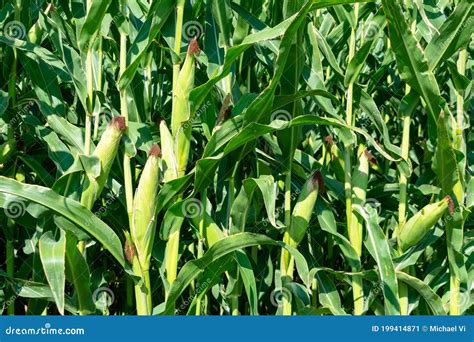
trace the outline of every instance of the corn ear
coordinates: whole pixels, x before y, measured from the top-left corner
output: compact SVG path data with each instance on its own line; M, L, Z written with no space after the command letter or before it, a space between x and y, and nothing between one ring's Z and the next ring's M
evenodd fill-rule
M186 58L179 73L177 82L174 90L173 99L172 122L171 128L173 136L176 136L182 124L190 119L190 115L189 96L191 91L194 87L195 73L195 57L200 51L197 40L194 38L189 45Z
M398 244L401 250L404 251L420 242L423 238L445 213L449 208L452 212L452 199L447 195L444 199L435 203L429 204L424 207L405 223L398 233Z
M366 194L368 181L369 171L369 153L363 145L360 145L357 153L358 157L358 161L354 171L353 170L352 179L353 201L354 204L359 204L363 203L366 199Z
M330 135L325 138L328 147L330 158L331 165L334 172L337 180L343 182L345 178L344 163L344 156L340 149L334 141L332 136Z
M199 53L199 46L197 40L193 39L190 43L185 61L179 74L173 96L172 122L171 126L175 144L175 150L177 161L177 172L178 176L183 176L185 172L189 156L192 129L190 121L191 117L191 113L189 101L189 96L191 91L194 87L195 69L195 55Z
M293 247L297 247L303 239L309 225L309 224L317 198L319 191L324 191L324 188L322 176L320 172L316 171L307 181L303 186L302 190L299 195L293 211L290 225L284 233L283 242ZM283 250L281 256L281 261L284 269L287 271L291 268L291 256L287 250Z
M306 233L320 189L322 189L322 174L317 170L304 185L293 210L291 224L288 231L289 237L289 244L295 248L303 239Z
M163 179L165 183L169 181L177 178L177 166L176 157L174 151L174 141L172 135L163 119L159 124L160 135L161 139L162 155L162 165Z
M150 263L151 251L153 244L155 232L155 213L157 205L157 201L159 184L159 159L161 156L161 151L159 146L154 144L151 149L148 159L142 172L140 180L134 197L132 223L131 231L132 237L137 253L139 261L143 271L147 271Z
M358 151L358 162L352 174L352 203L355 204L362 205L366 200L366 195L369 172L369 164L368 153L364 146L360 144ZM363 219L353 213L351 221L350 220L349 235L350 241L360 257L362 253L362 239Z
M175 150L177 154L177 174L179 178L185 175L186 170L189 157L191 141L192 133L192 129L189 123L184 123L178 132L178 134L175 140Z
M95 201L98 199L105 185L111 170L115 158L119 148L122 136L126 129L125 118L120 116L112 118L110 125L104 132L98 144L93 153L93 155L99 159L100 163L100 175L95 179L90 179L90 176L85 183L81 198L81 203L85 206L90 209Z
M102 190L104 186L109 174L113 164L116 154L117 154L122 136L126 129L125 118L121 116L113 118L109 126L105 131L93 153L94 156L98 157L101 163L101 172L98 181L99 185L99 189Z

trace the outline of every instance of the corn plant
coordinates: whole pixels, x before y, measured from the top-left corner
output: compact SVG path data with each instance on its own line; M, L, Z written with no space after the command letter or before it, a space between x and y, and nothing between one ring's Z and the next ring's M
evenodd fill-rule
M0 304L2 314L71 315L454 315L472 314L474 188L471 120L473 4L471 0L415 1L389 0L99 0L1 0L0 13Z

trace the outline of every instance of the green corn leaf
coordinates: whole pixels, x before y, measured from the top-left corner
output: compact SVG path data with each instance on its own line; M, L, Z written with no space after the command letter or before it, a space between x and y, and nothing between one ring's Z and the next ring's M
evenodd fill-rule
M367 245L370 246L369 251L376 262L380 281L384 296L385 315L400 315L400 307L398 295L398 287L396 275L392 259L390 253L390 249L386 237L377 222L378 216L375 208L368 207L367 205L365 209L357 205L353 207L359 215L363 218L366 224L367 234Z
M215 21L216 20L219 30L221 34L222 40L224 46L229 47L231 42L230 41L230 28L229 23L232 22L232 13L230 7L230 1L226 0L212 0L212 10Z
M70 232L66 232L66 251L65 255L66 267L66 276L68 281L72 283L75 289L77 298L78 305L77 306L80 314L90 314L94 312L94 304L92 298L90 279L90 273L88 265L84 257L77 248L77 238Z
M251 315L258 315L258 294L254 272L250 261L247 255L244 251L240 250L235 252L235 259L238 265L239 270L239 274L242 280L247 296Z
M11 194L44 206L65 217L99 241L105 249L109 251L122 266L128 270L123 253L123 248L119 238L111 228L86 208L81 205L77 202L59 195L50 189L34 185L27 185L5 177L0 176L0 193Z
M332 314L337 315L347 315L341 305L341 299L339 294L333 281L326 275L324 271L319 271L314 274L318 283L319 295L319 299L322 305L330 310Z
M390 35L391 47L396 56L397 64L402 79L418 92L423 99L429 114L429 126L430 140L434 141L436 137L436 123L441 110L440 105L440 91L435 76L429 68L427 60L423 51L410 29L403 16L399 3L395 1L383 0L382 2L385 14L387 18Z
M210 249L206 252L202 258L188 262L183 267L179 273L169 292L166 304L166 308L163 314L169 314L173 313L176 300L190 283L194 279L211 263L228 254L242 248L260 245L272 245L282 247L289 251L294 258L298 272L303 281L309 286L309 271L305 260L301 254L295 249L287 245L280 241L276 241L263 235L248 233L240 233L225 238L219 241Z
M449 58L462 47L466 46L471 38L474 25L471 24L474 4L471 0L463 0L458 2L458 4L455 9L441 27L438 34L430 41L426 48L425 53L429 66L430 70L436 69L441 63Z
M88 10L87 16L82 26L78 39L78 44L81 50L86 50L91 48L94 42L101 27L103 19L106 13L108 8L112 1L110 0L90 0L90 7Z
M420 296L424 298L426 302L430 307L434 315L447 315L440 297L425 283L417 278L410 275L404 272L397 271L397 279L401 282L406 284L417 291L420 295Z
M383 31L386 24L385 18L383 15L379 14L365 24L365 29L366 31L364 44L359 48L350 62L347 68L344 80L344 85L347 86L356 82L357 79L365 64L367 58L370 52L373 48L379 37L380 32Z
M120 89L123 89L130 85L134 77L147 50L151 45L172 12L174 0L154 0L151 6L146 20L140 29L127 54L127 67L124 72L120 77L118 85Z
M231 232L244 232L248 212L254 193L256 189L260 190L264 202L269 223L278 228L275 219L275 210L276 192L273 176L263 176L256 178L251 178L244 180L242 189L234 202L231 212L233 227L231 227Z
M61 230L59 240L56 240L51 232L44 233L39 240L39 251L41 260L46 277L59 312L64 316L65 296L65 264L66 242L66 236L65 232Z

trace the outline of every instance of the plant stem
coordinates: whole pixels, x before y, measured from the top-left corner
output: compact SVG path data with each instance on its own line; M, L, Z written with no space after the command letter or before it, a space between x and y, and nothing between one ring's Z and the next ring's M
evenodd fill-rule
M130 225L132 224L133 202L133 189L132 180L131 163L130 158L125 152L124 157L124 169L125 187L125 191L127 211L129 219ZM120 33L120 75L122 75L126 68L127 39L126 33ZM128 110L127 95L127 91L125 88L120 90L121 115L125 117L126 123L128 127Z
M463 91L457 91L456 112L456 120L457 124L455 145L458 150L462 149L463 145L464 115L464 96ZM465 75L466 65L466 59L467 53L466 49L462 49L459 53L458 61L457 64L457 68L460 75Z
M455 276L454 272L450 270L450 298L449 302L450 304L449 311L450 315L455 316L457 316L461 314L460 293L460 282L459 278Z
M151 315L152 311L151 290L150 279L148 270L142 270L142 276L141 283L135 283L135 289L136 305L137 315Z
M182 34L183 22L184 10L185 0L177 0L176 11L176 20L175 37L175 41L174 52L179 56L181 50ZM180 65L181 64L177 63L173 65L173 94L176 88L176 84L180 70Z
M7 275L12 278L14 277L14 247L12 239L7 236L6 247L6 265ZM7 298L10 302L7 309L7 315L15 315L15 293L9 291ZM7 228L9 231L9 235L13 237L14 226L14 222L10 219L8 219Z
M464 127L464 95L462 91L458 91L457 95L456 110L456 128L454 137L456 150L465 151L463 132ZM450 301L449 299L450 307L450 315L461 315L460 287L460 279L456 274L455 269L457 266L450 263L449 267L450 269ZM466 63L466 50L464 49L459 52L457 66L458 71L461 75L465 75ZM457 202L462 203L464 196L463 190L462 192L456 192ZM450 245L451 235L453 234L448 234L448 250L449 249L454 247ZM461 234L463 234L463 223L461 220L460 224ZM465 169L460 171L464 173Z
M151 315L151 290L148 267L146 270L141 270L141 276L142 286L139 284L135 284L135 292L137 311L139 315ZM126 207L129 220L129 226L132 227L133 223L133 176L131 166L131 158L125 151L123 161L124 183L125 187ZM126 58L127 54L127 34L124 32L120 32L120 63L119 78L125 71L127 66L127 62ZM125 88L120 89L120 99L121 115L124 116L127 126L129 121L127 97L127 89ZM122 12L126 18L126 2L122 1ZM131 287L127 287L127 292L131 291ZM131 296L128 292L126 296Z
M226 88L226 92L231 95L231 100L232 98L232 72L229 72L225 79ZM230 47L226 46L224 48L225 55L227 55L227 52L229 48Z
M399 176L399 210L398 215L399 223L399 227L403 226L406 220L407 196L407 178L405 174L401 172ZM410 131L411 119L409 115L405 115L403 119L403 128L402 147L401 145L402 152L402 156L403 160L408 161L409 156L410 136Z
M201 194L202 212L202 218L199 224L199 236L197 254L198 259L202 257L204 253L204 248L203 244L204 236L204 230L206 226L206 219L207 193L207 189L204 189ZM196 305L196 314L197 316L201 315L202 307L202 301L208 300L206 295L201 301L200 297L200 293L195 293L198 299Z
M284 201L285 209L285 225L287 228L284 234L284 242L288 244L289 242L289 235L288 230L291 224L291 160L290 165L287 171L287 174L285 180L285 203ZM282 286L284 286L290 276L289 273L290 255L286 249L282 249L280 266L281 270ZM290 298L287 298L287 296L282 296L282 315L292 315L292 304Z
M84 155L90 155L91 151L92 127L92 121L91 123L93 108L93 93L94 89L93 84L93 55L92 46L88 46L87 50L86 59L86 63L85 67L86 71L86 79L87 101L87 108L85 108L86 113L85 120L85 128L84 151ZM85 241L82 240L78 242L78 248L81 254L83 254L85 250ZM89 12L91 5L91 0L87 0L86 4L87 12ZM91 208L93 203L91 203L90 206Z
M352 173L351 159L352 147L346 144L345 149L344 162L345 180L344 185L346 204L346 216L348 233L351 244L361 257L362 241L362 237L358 225L352 225L352 190L351 171ZM353 276L352 282L354 306L354 315L361 315L364 310L364 299L362 278L359 276ZM359 5L357 2L354 6L355 24L351 31L349 46L348 62L350 62L355 55L356 43L356 35L359 9ZM348 86L347 92L346 115L346 122L349 126L353 124L353 83L351 82Z
M97 90L100 91L102 90L102 70L103 52L102 47L103 41L102 37L98 37L99 41L98 54L98 58L97 79ZM99 110L96 114L95 112L94 126L93 139L96 140L98 136L98 130L100 118L100 112Z
M91 121L93 109L93 93L94 89L93 84L93 51L92 46L89 45L87 49L86 62L86 73L87 101L87 105L85 121L85 141L84 152L86 156L90 154L91 145L92 129ZM91 6L92 0L87 0L86 4L87 8L87 13L89 13Z
M176 223L171 229L165 253L165 260L166 276L170 287L177 276L177 270L180 236L180 232L182 221ZM177 0L176 11L175 43L174 51L178 56L181 51L183 20L185 0ZM176 92L177 82L180 71L180 64L176 62L173 66L173 87L172 89L173 97Z
M407 186L408 180L406 175L402 172L400 172L399 179L399 194L398 231L402 228L406 221L407 195ZM405 115L403 118L403 127L402 144L401 148L402 152L402 159L407 162L409 158L410 136L410 131L411 119L410 115ZM399 286L400 310L401 315L408 315L409 309L408 288L406 284L400 281ZM406 94L409 94L410 88L407 84L406 89Z

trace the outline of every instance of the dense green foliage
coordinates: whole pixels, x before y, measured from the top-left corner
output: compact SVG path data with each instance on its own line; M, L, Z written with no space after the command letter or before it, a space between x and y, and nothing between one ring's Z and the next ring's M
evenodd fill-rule
M473 0L361 0L0 0L0 307L3 314L29 314L330 315L360 314L377 315L458 315L471 313L474 272L474 241L472 212L474 205L472 79Z

